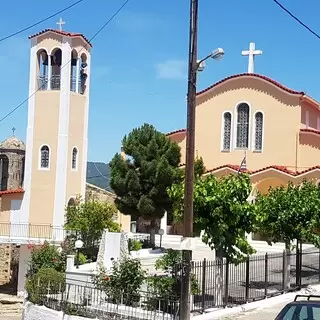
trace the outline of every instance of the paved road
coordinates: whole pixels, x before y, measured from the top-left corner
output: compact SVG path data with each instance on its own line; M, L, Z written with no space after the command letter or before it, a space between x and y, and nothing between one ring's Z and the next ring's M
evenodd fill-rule
M283 307L289 302L287 301L285 302L268 307L269 308L258 309L254 311L244 313L240 314L236 314L228 317L223 318L220 320L258 320L256 319L263 320L274 320L275 318Z

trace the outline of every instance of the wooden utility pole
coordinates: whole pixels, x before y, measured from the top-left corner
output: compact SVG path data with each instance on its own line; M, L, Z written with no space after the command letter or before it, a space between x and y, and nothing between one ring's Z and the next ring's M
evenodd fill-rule
M188 84L187 109L187 122L186 145L185 185L184 204L184 238L193 238L193 208L194 186L194 169L195 147L195 114L196 98L197 76L198 65L197 60L197 42L198 20L198 0L190 0L190 27L189 50ZM180 319L186 320L190 320L190 275L192 259L192 250L183 250L183 263L181 291Z

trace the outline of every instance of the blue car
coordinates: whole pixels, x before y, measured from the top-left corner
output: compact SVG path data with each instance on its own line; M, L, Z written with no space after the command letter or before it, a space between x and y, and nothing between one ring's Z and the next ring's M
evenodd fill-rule
M286 305L281 311L275 319L276 320L320 320L320 296L314 295L297 295L294 301Z

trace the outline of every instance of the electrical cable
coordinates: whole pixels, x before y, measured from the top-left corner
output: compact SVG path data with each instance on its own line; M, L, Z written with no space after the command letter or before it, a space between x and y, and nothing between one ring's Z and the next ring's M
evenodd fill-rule
M19 30L2 38L0 38L0 42L1 42L15 36L36 26L58 15L70 9L80 3L84 1L85 0L79 0L57 12L29 26Z
M98 34L102 32L107 26L121 11L129 2L131 0L126 0L114 14L108 19L106 23L105 22L99 30L88 40L90 42L98 36ZM41 87L38 88L38 89L20 103L8 113L0 119L0 123L6 119L23 105L41 89ZM71 60L71 59L63 65L60 69L61 71ZM86 46L82 46L81 50L77 53L79 54ZM51 78L47 80L51 82Z
M320 35L316 32L313 30L303 22L289 10L285 7L278 1L276 0L271 0L275 3L283 10L295 20L306 29L315 36L319 39L320 39Z

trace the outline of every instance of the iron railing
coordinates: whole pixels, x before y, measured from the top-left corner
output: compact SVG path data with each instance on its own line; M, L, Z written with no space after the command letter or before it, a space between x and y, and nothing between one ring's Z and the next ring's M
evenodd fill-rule
M46 76L39 76L38 79L38 86L39 90L47 90L48 84L48 77Z
M57 311L63 311L65 314L81 316L90 318L109 319L128 319L133 320L138 319L171 320L175 320L179 319L179 303L178 299L168 297L164 298L160 298L149 292L136 292L129 294L120 291L115 297L106 295L106 292L92 287L70 284L51 285L46 282L42 283L40 278L32 288L32 292L28 292L28 301L37 305L42 305Z
M292 290L300 289L303 286L320 282L320 253L318 249L314 248L301 252L297 251L287 254L286 252L251 256L244 262L237 265L229 263L225 260L222 260L193 262L192 268L192 272L199 283L200 293L193 298L193 311L197 311L204 312L207 308L223 307L242 304L253 301L280 294ZM286 267L287 265L286 260L290 261L290 276Z

